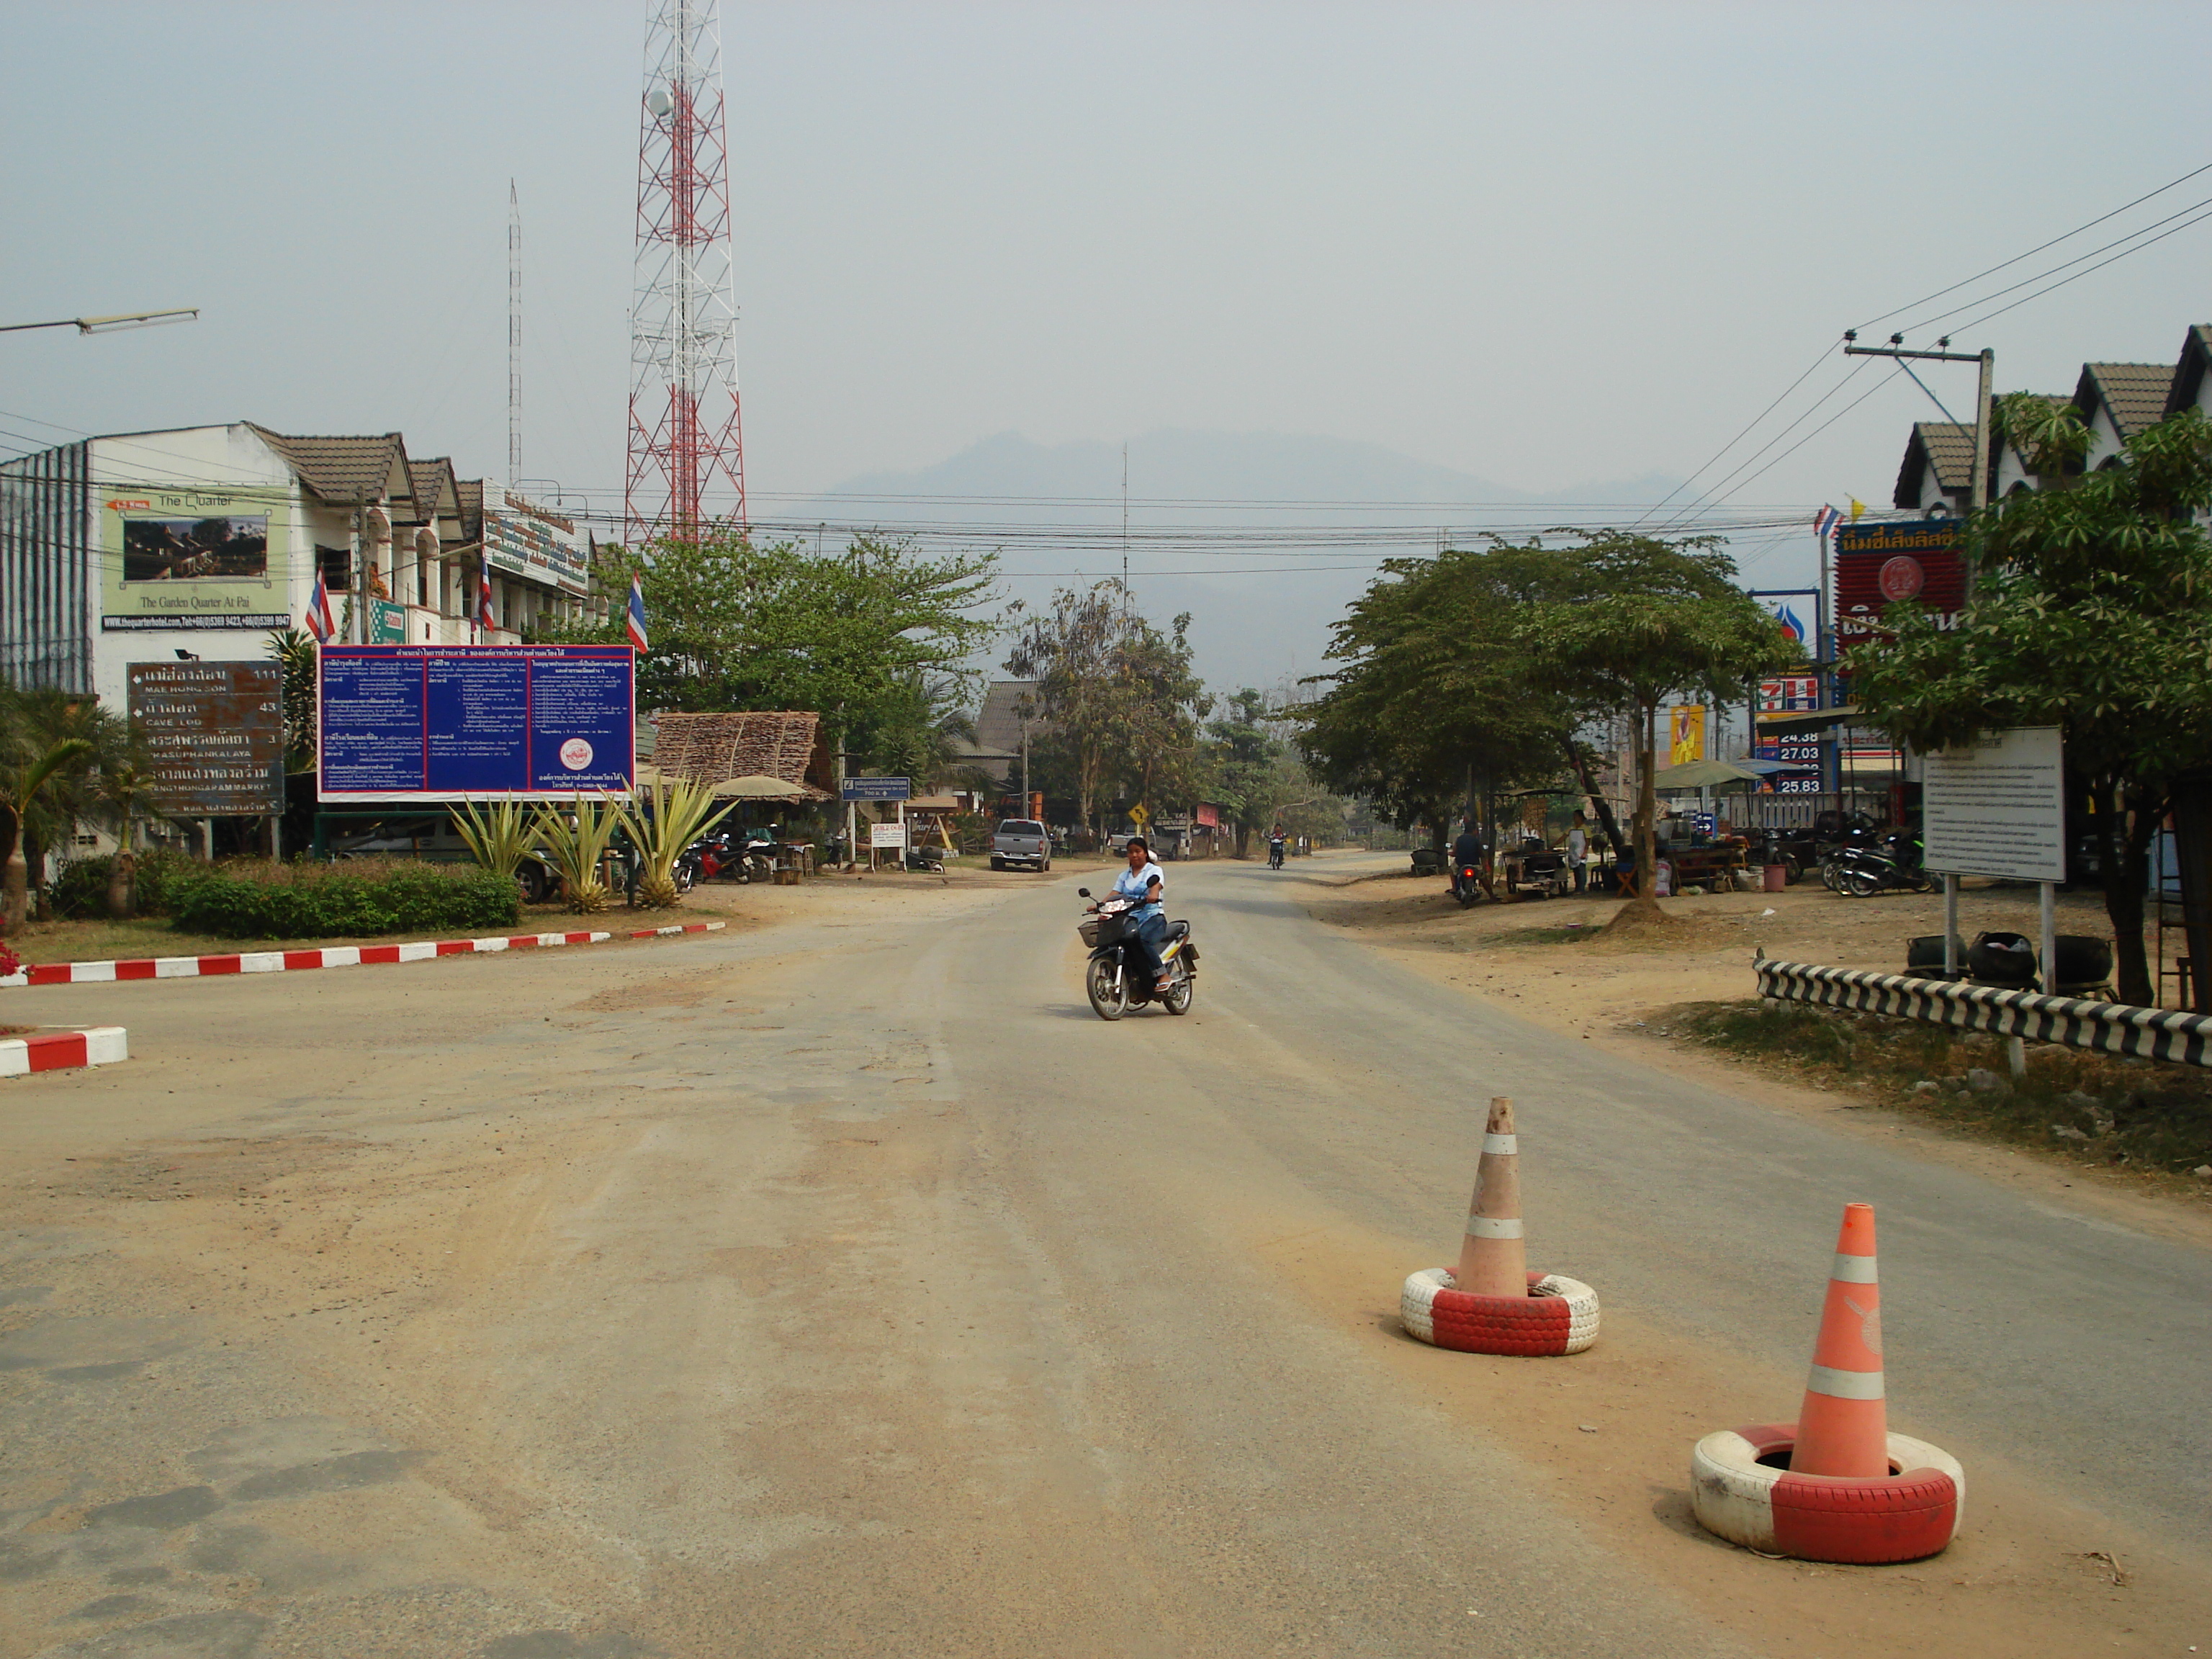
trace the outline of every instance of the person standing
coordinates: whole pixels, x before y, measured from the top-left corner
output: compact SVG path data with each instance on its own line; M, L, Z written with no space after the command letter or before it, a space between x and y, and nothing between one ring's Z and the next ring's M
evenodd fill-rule
M1567 838L1568 860L1573 873L1574 890L1579 894L1586 891L1588 875L1587 868L1589 843L1586 815L1577 809L1573 814Z

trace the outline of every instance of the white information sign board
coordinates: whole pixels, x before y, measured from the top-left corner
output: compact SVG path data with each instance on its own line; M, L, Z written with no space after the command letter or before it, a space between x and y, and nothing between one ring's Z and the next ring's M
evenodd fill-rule
M871 850L902 849L906 847L907 827L903 823L880 823L869 825Z
M2051 727L2017 728L1991 733L1964 747L1928 754L1923 757L1924 867L1930 872L2056 883L2065 879L2064 811L2061 729Z

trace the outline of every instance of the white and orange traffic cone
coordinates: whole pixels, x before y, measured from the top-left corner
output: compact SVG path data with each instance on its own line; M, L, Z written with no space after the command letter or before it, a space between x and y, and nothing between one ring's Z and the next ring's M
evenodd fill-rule
M1511 1098L1492 1097L1455 1280L1455 1289L1471 1295L1521 1297L1528 1294L1525 1242L1517 1173L1517 1142Z
M1401 1289L1401 1321L1409 1335L1437 1346L1487 1354L1535 1357L1577 1353L1594 1343L1599 1325L1598 1299L1589 1285L1565 1276L1528 1272L1517 1171L1517 1143L1512 1101L1492 1097L1456 1273L1432 1267L1411 1274Z
M1955 1534L1963 1510L1965 1476L1957 1461L1938 1447L1887 1431L1873 1208L1861 1202L1845 1206L1801 1417L1796 1424L1756 1424L1706 1435L1692 1449L1692 1510L1706 1530L1761 1553L1834 1563L1883 1563L1918 1559L1943 1550Z
M1889 1474L1874 1211L1867 1203L1850 1203L1844 1210L1790 1467L1793 1474L1872 1478Z

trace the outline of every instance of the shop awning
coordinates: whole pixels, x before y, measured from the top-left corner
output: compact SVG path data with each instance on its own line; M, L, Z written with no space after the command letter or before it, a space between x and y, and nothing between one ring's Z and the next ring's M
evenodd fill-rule
M1757 718L1757 733L1762 737L1791 737L1826 731L1838 725L1854 722L1862 712L1856 704L1838 708L1794 713L1761 714Z

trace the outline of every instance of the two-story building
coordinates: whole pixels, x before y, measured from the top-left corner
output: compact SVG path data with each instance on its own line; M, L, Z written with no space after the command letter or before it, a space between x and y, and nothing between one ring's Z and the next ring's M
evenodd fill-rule
M295 437L244 421L219 426L96 436L0 463L0 676L14 685L94 693L120 708L132 661L264 659L268 630L304 627L319 580L342 641L396 643L519 643L527 632L604 607L589 592L593 546L588 530L495 481L460 480L448 459L410 461L401 434ZM488 565L495 624L481 628L478 602Z

